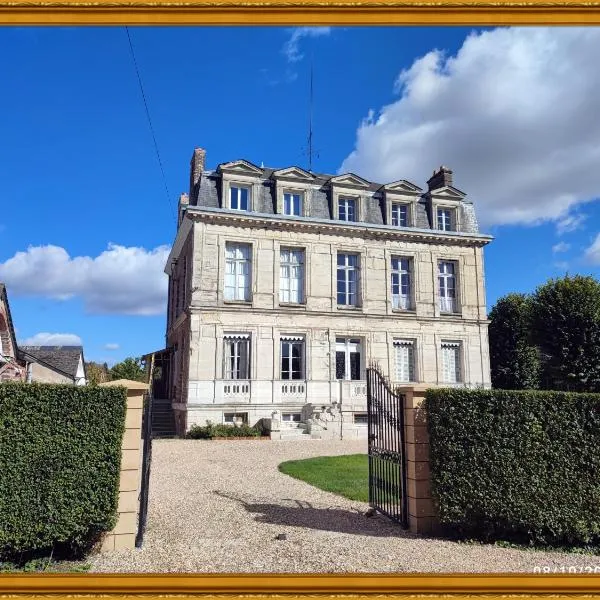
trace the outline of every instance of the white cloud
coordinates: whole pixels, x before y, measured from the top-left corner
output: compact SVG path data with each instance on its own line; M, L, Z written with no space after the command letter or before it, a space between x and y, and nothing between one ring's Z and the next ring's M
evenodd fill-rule
M18 346L49 346L72 345L82 345L82 340L78 335L67 333L58 333L40 332L31 337L18 342Z
M106 345L105 343L104 349L111 351L118 350L120 347L118 343L107 343Z
M556 224L556 229L558 234L561 235L566 233L570 233L582 228L584 222L587 218L586 214L580 213L571 213L573 214L568 214L558 220Z
M564 242L560 242L552 246L552 252L555 253L567 252L570 248L570 244Z
M317 37L329 35L331 32L331 27L299 27L291 30L290 38L287 40L283 47L283 52L289 62L297 62L302 60L303 56L300 52L299 46L302 39L306 37Z
M600 28L539 28L500 28L468 35L456 56L447 56L437 49L418 59L399 75L395 86L400 99L376 112L371 111L358 128L354 151L343 161L340 172L353 171L374 181L389 182L405 178L423 186L433 170L443 164L453 168L455 186L465 191L475 204L479 219L484 226L519 223L529 224L562 219L562 229L572 227L571 212L578 204L596 199L600 194L600 122L597 116L597 99L600 95L600 72L595 58L600 51Z
M591 245L585 250L584 257L587 261L595 265L600 265L600 233L598 233L595 239Z
M566 261L558 261L554 263L554 267L559 270L562 271L567 271L569 268L569 263Z
M31 246L24 252L18 252L11 258L0 264L0 280L4 281L13 295L35 295L64 300L77 296L81 297L88 312L139 315L162 314L166 309L168 281L163 271L169 252L169 247L163 245L150 250L138 247L127 247L109 243L108 249L96 257L82 256L70 257L64 248L57 246Z

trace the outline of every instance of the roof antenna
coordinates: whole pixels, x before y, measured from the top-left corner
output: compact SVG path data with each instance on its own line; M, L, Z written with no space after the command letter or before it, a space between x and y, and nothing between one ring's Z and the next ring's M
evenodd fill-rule
M315 151L313 147L313 55L311 51L310 81L309 110L309 122L308 145L307 153L308 153L308 169L312 174L312 169L313 157L318 159L318 152Z

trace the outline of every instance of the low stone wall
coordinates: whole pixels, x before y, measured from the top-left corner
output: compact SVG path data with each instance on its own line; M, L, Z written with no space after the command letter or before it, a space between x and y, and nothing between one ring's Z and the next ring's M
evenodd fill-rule
M118 520L114 529L105 536L100 550L104 552L126 548L134 549L138 523L140 482L141 478L142 443L141 431L142 427L143 401L148 388L148 384L129 380L117 380L100 384L102 386L122 386L127 388L127 409L125 423L125 431L123 439L118 508Z

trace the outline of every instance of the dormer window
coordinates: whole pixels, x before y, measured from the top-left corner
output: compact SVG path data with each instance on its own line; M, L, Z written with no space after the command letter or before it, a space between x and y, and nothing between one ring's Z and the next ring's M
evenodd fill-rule
M303 198L301 193L291 193L286 192L283 196L283 214L293 216L302 216L302 202Z
M438 230L447 231L456 231L456 225L455 210L448 208L437 208L437 222Z
M357 220L356 215L356 200L353 198L348 198L340 197L338 203L338 216L339 220L355 222Z
M391 218L392 226L401 227L408 227L408 212L409 208L407 204L393 203L391 211Z
M234 210L247 211L249 210L250 200L250 189L251 188L237 185L231 185L229 189L230 189L230 209Z

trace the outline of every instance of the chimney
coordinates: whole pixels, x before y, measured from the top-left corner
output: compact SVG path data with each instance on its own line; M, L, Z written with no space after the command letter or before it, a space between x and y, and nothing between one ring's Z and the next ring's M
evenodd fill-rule
M178 226L180 225L183 217L184 208L186 208L189 204L189 198L188 194L184 193L182 193L179 198L178 211Z
M205 166L206 151L201 148L195 148L190 164L190 195L193 195L193 191L200 178Z
M453 182L452 174L452 170L445 166L441 166L438 171L434 171L433 175L427 182L429 190L430 191L441 188L447 186L452 186L452 180Z

